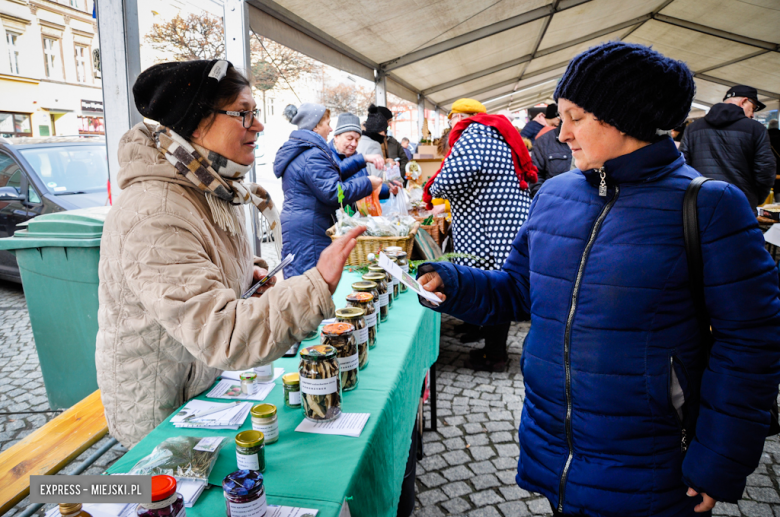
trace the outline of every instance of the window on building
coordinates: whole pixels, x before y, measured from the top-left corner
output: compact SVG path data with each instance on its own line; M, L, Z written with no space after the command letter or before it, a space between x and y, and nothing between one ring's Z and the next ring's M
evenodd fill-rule
M50 78L59 79L61 76L59 72L59 41L51 38L44 38L44 56L46 77Z
M4 112L0 112L0 136L5 137L32 137L31 120L29 114L14 113Z
M75 46L75 53L76 69L77 81L83 83L88 82L88 76L87 72L88 68L87 63L87 56L89 56L87 48L82 46Z
M69 0L69 6L78 9L83 9L83 0Z
M21 35L14 33L10 32L6 32L7 38L7 44L9 53L10 65L10 69L12 74L20 75L19 66L19 53L18 40Z

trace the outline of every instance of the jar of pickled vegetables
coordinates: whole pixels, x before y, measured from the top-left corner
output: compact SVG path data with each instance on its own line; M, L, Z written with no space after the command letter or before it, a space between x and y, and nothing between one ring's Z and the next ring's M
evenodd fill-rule
M389 296L388 297L388 303L387 305L388 309L392 309L394 297L393 292L393 285L394 279L390 273L385 271L381 266L375 265L377 266L368 266L369 273L379 273L384 275L387 288Z
M356 307L346 307L348 308L339 309L335 311L337 322L349 323L355 327L354 335L358 351L359 365L359 369L363 370L368 363L369 336L368 329L365 319L365 312L362 308Z
M364 317L366 324L366 329L368 337L368 347L373 349L376 344L376 325L377 315L373 301L373 295L369 292L352 292L346 297L347 307L361 308L364 312Z
M136 509L136 515L144 517L184 517L186 513L183 496L177 492L177 482L174 477L167 475L156 475L152 477L152 499L151 503L140 503ZM72 515L61 512L63 516L75 517L79 515L78 513Z
M328 345L317 345L305 348L299 352L301 360L299 367L299 377L301 396L301 403L305 418L317 422L334 420L340 416L342 396L340 369L336 349Z
M240 469L256 470L262 472L265 470L265 451L264 434L256 430L247 430L237 434L235 439L236 449L237 464Z
M406 252L400 250L400 247L398 247L398 251L390 251L389 252L390 248L388 248L388 257L395 257L397 261L396 262L399 267L403 272L408 274L409 268L408 256ZM408 288L404 283L400 282L400 292L402 293L407 292Z
M400 287L401 283L399 279L394 276L390 275L392 279L393 293L393 299L397 299L400 294ZM393 263L397 264L397 257L390 255L388 257Z
M341 378L341 385L342 391L350 391L356 388L358 383L359 357L355 335L355 330L354 326L348 323L333 323L323 327L321 334L321 344L331 346L336 348Z
M259 471L245 469L234 472L225 477L222 484L223 492L226 502L228 517L265 517L267 513L267 503L264 488L264 477Z
M374 311L376 323L376 332L378 335L379 327L380 301L379 299L378 286L376 282L363 280L352 284L353 292L348 297L354 294L366 292L371 294L373 299ZM366 320L370 327L370 318ZM348 301L348 306L351 306L349 300ZM367 315L371 314L367 310ZM375 345L371 344L369 345L372 347Z
M387 320L389 312L389 304L390 294L388 291L388 285L386 281L386 275L378 272L371 272L363 275L362 280L374 282L378 288L376 289L379 301L379 321L384 322Z
M263 432L265 444L272 444L278 441L279 435L277 409L275 405L268 403L254 405L250 411L253 430Z
M298 372L294 372L283 375L282 377L284 392L285 405L291 408L300 408L301 406L300 377Z

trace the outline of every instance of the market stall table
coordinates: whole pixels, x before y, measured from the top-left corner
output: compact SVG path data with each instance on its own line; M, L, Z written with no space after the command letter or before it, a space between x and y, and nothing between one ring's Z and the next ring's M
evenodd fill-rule
M395 516L411 442L411 435L425 373L438 358L441 316L422 307L413 292L407 291L396 300L387 321L381 323L376 347L370 350L368 367L360 371L358 389L344 393L342 410L347 413L370 413L370 417L359 438L343 436L300 433L294 430L303 419L302 409L285 407L281 376L274 381L277 385L264 401L277 406L280 436L278 442L266 446L265 488L269 504L318 509L318 517L337 517L345 500L353 516ZM178 429L169 422L169 417L108 470L110 474L125 473L166 438L180 435L203 436L223 436L227 438L209 479L211 487L203 492L195 506L186 510L189 516L225 516L225 504L220 483L226 475L236 470L235 434L251 428L251 418L238 430ZM337 308L344 307L353 282L360 280L360 274L345 272L333 298ZM283 367L286 373L298 371L298 356L275 361L275 368ZM319 337L302 343L302 347L319 344ZM195 398L204 399L209 390Z

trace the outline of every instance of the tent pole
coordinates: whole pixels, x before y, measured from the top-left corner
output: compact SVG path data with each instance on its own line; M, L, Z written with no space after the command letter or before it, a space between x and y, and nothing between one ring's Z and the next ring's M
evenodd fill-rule
M386 73L382 70L375 70L375 83L376 105L379 106L387 106L387 98L386 77Z

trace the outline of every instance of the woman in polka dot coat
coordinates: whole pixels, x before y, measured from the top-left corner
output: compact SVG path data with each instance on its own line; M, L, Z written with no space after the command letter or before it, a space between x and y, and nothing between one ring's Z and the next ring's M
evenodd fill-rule
M453 262L486 270L500 270L511 250L511 244L528 216L531 200L527 184L523 189L516 172L511 148L498 129L473 121L460 135L429 190L431 196L450 200L452 212L454 252L470 255L474 258L454 258ZM485 338L485 348L471 351L469 366L477 370L504 371L507 360L506 344L509 324L473 329L461 338L463 342L470 342ZM468 117L466 113L451 113L450 126Z

